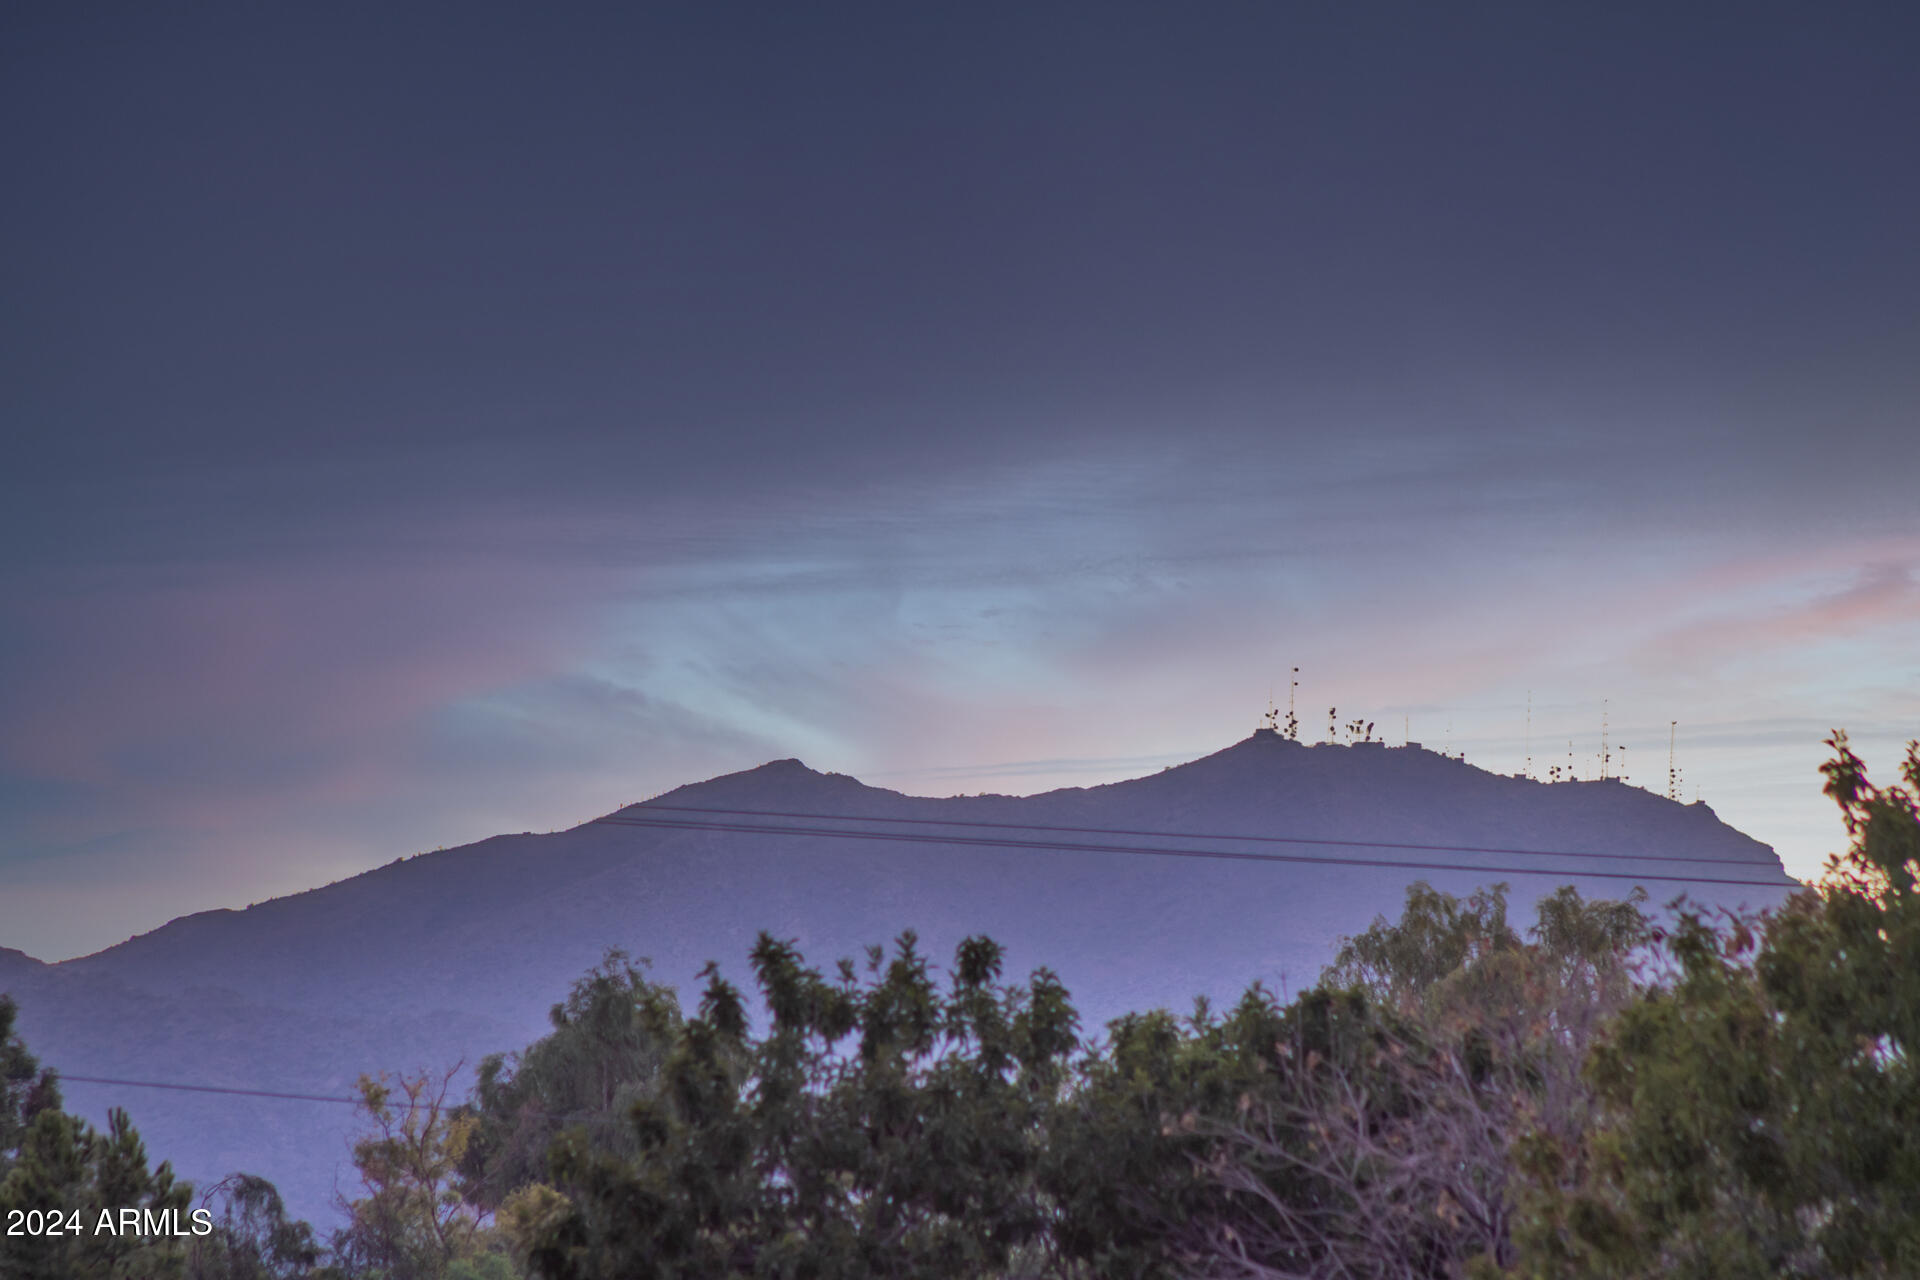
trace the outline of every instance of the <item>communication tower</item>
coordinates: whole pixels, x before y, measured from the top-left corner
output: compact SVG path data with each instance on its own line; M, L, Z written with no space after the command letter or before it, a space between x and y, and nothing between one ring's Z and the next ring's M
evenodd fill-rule
M1525 739L1525 763L1523 771L1524 776L1531 778L1531 693L1529 689L1527 696L1526 728Z

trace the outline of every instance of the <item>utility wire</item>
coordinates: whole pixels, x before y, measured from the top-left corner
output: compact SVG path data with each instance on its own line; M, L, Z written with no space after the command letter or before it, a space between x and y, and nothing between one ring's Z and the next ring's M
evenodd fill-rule
M361 1099L213 1086L103 1078L66 1074L55 1069L54 1074L57 1081L66 1081L184 1091L237 1095L268 1098L362 1105Z
M737 823L681 819L608 816L593 821L598 824L933 844L1017 848L1050 851L1114 853L1200 859L1548 876L1751 886L1780 889L1787 887L1778 881L1704 876L1457 864L1404 860L1207 850L899 832L864 831L762 823ZM1447 850L1472 853L1522 852L1552 855L1552 850L1502 850L1469 846L1445 846ZM1342 842L1367 847L1415 847L1388 843ZM1331 844L1336 842L1300 838L1300 844Z
M720 831L935 844L952 844L1072 852L1097 852L1205 859L1392 868L1722 884L1776 888L1786 887L1775 881L1698 876L1454 864L1416 861L1174 848L809 827L782 824L637 818L610 814L589 824ZM1220 840L1461 853L1733 864L1731 860L1695 857L1542 850L1521 848L1209 833L1182 833L1151 830L915 818L886 818L814 813L650 804L634 808L738 817L771 817L1086 834L1141 836L1194 840ZM85 1083L361 1106L361 1099L215 1086L83 1076L56 1072L57 1079Z
M1217 840L1321 846L1404 849L1425 852L1493 854L1700 863L1725 866L1738 864L1730 859L1675 855L1610 853L1579 850L1556 850L1286 836L1189 832L962 820L872 816L673 805L648 802L629 808L735 816L760 816L817 820L884 823L898 825L951 826L1080 834L1155 837L1188 840ZM626 820L616 813L598 821L619 823Z

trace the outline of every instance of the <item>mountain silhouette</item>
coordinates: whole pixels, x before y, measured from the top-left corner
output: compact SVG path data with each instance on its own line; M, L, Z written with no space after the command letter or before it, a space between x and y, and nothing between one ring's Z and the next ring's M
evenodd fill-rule
M1504 880L1518 921L1530 920L1532 900L1566 882L1592 897L1619 897L1643 883L1655 905L1684 893L1706 905L1771 907L1796 887L1772 849L1724 825L1705 804L1683 805L1616 781L1553 783L1493 774L1415 745L1302 745L1265 729L1222 751L1139 779L1028 796L912 797L784 760L687 786L560 833L506 835L398 861L344 881L244 909L200 912L86 957L51 965L0 949L0 984L17 998L28 1047L65 1074L344 1097L362 1072L436 1070L521 1048L547 1031L547 1010L612 946L652 960L652 975L691 999L708 960L748 987L747 952L761 929L793 940L821 968L913 929L937 963L967 934L988 933L1006 945L1009 975L1048 965L1070 988L1088 1034L1126 1010L1231 1001L1255 979L1282 993L1311 985L1342 937L1399 912L1407 885L1421 879L1457 895ZM272 1178L298 1214L332 1222L334 1192L354 1190L348 1151L357 1115L346 1105L69 1082L68 1106L99 1119L110 1105L126 1106L154 1155L204 1185L238 1169Z

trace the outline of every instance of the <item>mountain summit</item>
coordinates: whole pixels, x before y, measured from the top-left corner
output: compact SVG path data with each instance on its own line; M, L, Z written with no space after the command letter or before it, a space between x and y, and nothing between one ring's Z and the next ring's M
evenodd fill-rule
M1264 730L1217 753L1134 780L1027 796L913 797L783 760L686 786L559 833L506 835L397 862L336 884L244 909L197 913L93 955L51 966L0 953L0 980L21 1003L21 1030L41 1059L71 1074L346 1097L360 1073L444 1067L523 1047L546 1031L546 1010L611 946L652 959L654 976L688 995L709 959L738 981L758 930L797 940L809 961L824 966L913 928L937 961L967 934L988 933L1007 945L1010 973L1046 964L1070 987L1088 1032L1128 1009L1230 1000L1255 979L1281 991L1311 984L1342 936L1399 911L1407 885L1419 879L1456 894L1504 880L1523 919L1535 897L1571 882L1589 896L1622 896L1640 883L1657 904L1685 892L1708 904L1772 906L1795 886L1770 848L1722 824L1704 804L1682 805L1615 781L1551 783L1493 774L1415 745L1307 746ZM241 1169L273 1178L300 1214L325 1217L355 1118L346 1106L68 1083L70 1104L89 1113L125 1105L153 1149L201 1182Z

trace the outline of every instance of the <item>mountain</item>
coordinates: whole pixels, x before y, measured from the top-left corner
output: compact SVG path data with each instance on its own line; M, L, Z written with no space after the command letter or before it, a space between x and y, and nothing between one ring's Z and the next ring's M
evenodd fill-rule
M1281 991L1311 984L1341 938L1399 911L1407 884L1423 879L1454 894L1506 880L1521 920L1536 896L1570 882L1590 896L1620 897L1641 880L1656 904L1684 892L1709 904L1772 906L1796 886L1770 848L1722 824L1705 804L1682 805L1615 781L1552 784L1489 773L1415 745L1304 746L1265 730L1223 751L1140 779L1028 796L912 797L785 760L681 788L560 833L507 835L403 860L338 883L244 909L200 912L92 955L50 966L0 950L0 983L20 1001L22 1034L42 1060L76 1075L346 1097L360 1073L445 1067L520 1048L547 1030L546 1011L611 946L652 959L654 976L691 997L706 961L749 986L745 956L760 929L793 939L821 967L913 928L937 962L965 935L987 932L1007 945L1010 975L1046 964L1066 981L1089 1032L1125 1010L1231 1000L1256 978ZM274 1179L296 1212L327 1222L335 1189L350 1190L354 1110L342 1104L67 1082L69 1105L92 1115L125 1105L154 1152L203 1185L239 1168Z

